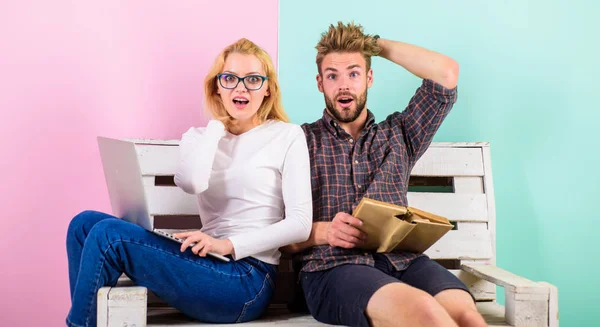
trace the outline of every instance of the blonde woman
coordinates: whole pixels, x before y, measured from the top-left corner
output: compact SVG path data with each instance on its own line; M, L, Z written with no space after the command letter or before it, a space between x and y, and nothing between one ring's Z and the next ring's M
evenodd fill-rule
M204 86L207 109L213 118L205 128L192 128L183 135L180 145L181 161L174 182L184 191L197 196L199 212L203 226L201 230L176 234L185 241L180 244L151 233L138 226L100 212L86 211L76 216L70 224L67 239L72 306L66 323L70 326L95 326L96 292L103 285L114 285L121 274L125 273L137 284L147 287L168 303L193 318L207 322L229 323L250 321L259 317L266 309L272 296L276 271L280 256L279 247L307 240L311 232L312 210L309 157L304 133L300 127L289 123L281 103L281 95L274 66L268 54L250 40L242 39L222 50L208 74ZM228 263L206 255L210 252L232 258Z

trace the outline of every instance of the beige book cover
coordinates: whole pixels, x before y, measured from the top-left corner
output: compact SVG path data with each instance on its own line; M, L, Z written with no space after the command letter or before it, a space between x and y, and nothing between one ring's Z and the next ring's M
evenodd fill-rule
M352 214L355 217L363 221L363 226L358 227L368 235L366 242L362 247L366 249L373 249L377 252L390 252L394 250L401 250L418 253L424 252L454 226L445 218L411 207L400 206L367 198L363 198Z

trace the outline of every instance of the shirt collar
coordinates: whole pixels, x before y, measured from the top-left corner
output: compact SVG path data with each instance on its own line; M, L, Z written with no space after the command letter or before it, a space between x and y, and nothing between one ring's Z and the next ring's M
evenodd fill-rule
M322 119L326 127L332 134L336 135L340 135L341 132L346 133L340 126L338 121L333 117L330 114L326 109L324 109ZM366 109L367 111L367 118L364 131L368 129L375 123L375 116L370 110Z

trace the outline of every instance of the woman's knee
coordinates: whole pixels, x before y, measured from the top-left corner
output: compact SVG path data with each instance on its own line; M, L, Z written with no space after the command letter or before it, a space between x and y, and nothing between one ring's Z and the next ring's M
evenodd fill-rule
M99 221L95 223L89 233L89 237L94 238L108 238L113 237L120 238L121 234L122 235L132 234L127 229L132 225L120 219L105 219Z
M81 212L73 217L68 227L68 235L73 235L79 233L84 233L86 236L96 224L101 221L113 216L100 212L91 210L87 210Z

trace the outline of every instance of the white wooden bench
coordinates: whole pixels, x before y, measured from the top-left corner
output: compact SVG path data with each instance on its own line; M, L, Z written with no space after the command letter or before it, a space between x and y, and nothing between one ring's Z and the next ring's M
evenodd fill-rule
M466 283L477 300L478 308L490 326L558 326L558 303L557 288L545 282L534 282L496 267L495 246L496 218L489 143L433 143L412 171L408 197L410 205L449 218L456 226L426 252L432 258L437 260ZM195 198L175 187L172 179L179 157L177 141L146 140L129 140L135 143L148 201L150 214L155 217L155 228L189 228L200 227ZM207 325L187 318L172 308L154 305L156 299L147 300L149 294L145 288L130 285L124 280L116 287L103 287L98 294L98 326L104 327L109 326L170 326L174 325L197 326ZM296 326L324 326L306 314L293 314L286 311L286 305L290 303L294 284L294 275L289 257L284 257L281 263L274 299L268 314L259 320L245 324L251 326L283 325ZM496 285L504 287L506 307L499 305L496 301Z

